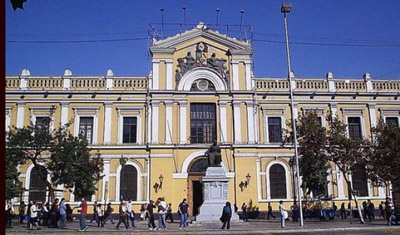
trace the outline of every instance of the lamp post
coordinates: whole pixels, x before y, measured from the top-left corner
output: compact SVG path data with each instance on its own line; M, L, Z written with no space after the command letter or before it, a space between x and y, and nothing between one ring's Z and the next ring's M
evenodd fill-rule
M303 221L302 204L301 192L299 174L299 161L297 144L297 136L296 121L294 109L294 105L292 77L292 73L290 55L289 43L288 32L287 19L286 14L290 12L292 8L292 4L290 3L283 3L281 7L281 11L284 15L284 23L285 33L286 49L287 61L288 71L288 75L290 94L291 116L292 126L294 141L295 154L296 174L296 183L297 199L299 203L300 221L300 226L304 225Z

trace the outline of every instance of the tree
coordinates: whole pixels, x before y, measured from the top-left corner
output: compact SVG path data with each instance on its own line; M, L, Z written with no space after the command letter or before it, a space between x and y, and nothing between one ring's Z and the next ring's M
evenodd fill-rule
M349 203L353 197L358 210L361 223L364 223L360 207L356 196L352 187L352 184L349 178L356 164L360 164L365 167L365 149L368 145L368 143L365 139L349 138L346 131L347 127L345 124L335 117L330 116L328 119L329 127L327 130L327 138L326 151L325 155L328 160L336 164L343 176L349 190Z
M101 177L100 175L103 168L103 163L99 153L95 157L91 157L86 138L81 135L74 137L68 130L69 123L52 132L49 131L50 118L44 118L40 124L35 126L32 123L26 127L11 130L8 135L6 149L6 162L18 160L18 164L31 163L36 167L44 166L45 171L37 171L39 177L46 186L49 193L49 200L53 201L56 187L63 184L67 188L73 188L75 185L75 191L81 194L89 193L93 194L95 190L95 185ZM10 170L9 175L14 177L14 179L18 177ZM48 174L51 175L50 180L46 179Z
M9 148L10 144L12 145L15 143L11 143L9 137L7 136L6 146L5 177L5 198L8 200L19 195L22 191L23 190L22 185L18 178L20 173L19 174L18 168L17 170L18 165L23 163L23 159L19 153L19 151L15 149Z
M325 156L324 145L325 147L327 139L326 136L326 129L321 124L318 119L318 114L314 111L310 111L299 117L297 125L298 134L299 152L300 157L299 162L300 175L302 176L302 185L303 190L307 190L307 194L314 193L314 196L327 195L327 186L328 182L327 178L328 174L328 162Z
M370 147L367 151L368 156L367 161L367 171L370 178L375 185L380 186L385 186L388 192L388 187L391 182L393 183L393 192L400 192L400 186L398 182L400 182L400 134L400 128L398 125L390 124L385 124L381 119L375 128L371 130L373 138L372 138Z

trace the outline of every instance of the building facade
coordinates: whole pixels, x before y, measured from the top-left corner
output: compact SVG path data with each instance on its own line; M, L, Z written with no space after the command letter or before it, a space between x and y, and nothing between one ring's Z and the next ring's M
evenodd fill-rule
M192 30L155 42L150 49L152 56L152 69L147 77L118 77L109 69L105 76L75 76L68 68L62 76L34 76L25 68L19 76L6 76L6 129L26 126L31 122L39 126L45 118L51 119L50 130L71 121L70 131L75 135L82 133L87 137L94 155L98 150L104 161L104 177L97 183L97 193L87 196L90 201L110 202L116 206L122 200L133 199L136 212L141 204L162 196L176 208L183 198L187 198L195 216L203 200L201 178L205 172L207 159L203 155L215 139L221 147L222 164L229 179L229 200L239 206L244 202L265 211L269 201L276 210L279 200L291 203L294 197L294 171L290 160L294 154L293 145L281 145L282 133L291 117L288 78L274 78L254 77L252 69L252 48L250 44L209 29L201 24ZM367 137L380 118L388 122L400 123L400 82L392 80L374 80L367 72L362 79L337 79L329 72L325 78L296 78L293 73L292 88L294 89L295 115L300 115L308 110L315 110L321 118L322 125L325 125L325 118L330 112L348 124L349 137ZM45 187L38 181L37 169L28 163L19 167L20 179L27 191L20 197L13 199L15 203L32 199L46 201ZM360 168L353 175L353 188L359 191L360 198L382 200L386 194L385 189L373 186L366 177L364 169ZM330 168L328 192L336 202L345 201L348 194L341 172L332 164ZM72 204L78 201L73 192L60 185L56 197L63 197Z

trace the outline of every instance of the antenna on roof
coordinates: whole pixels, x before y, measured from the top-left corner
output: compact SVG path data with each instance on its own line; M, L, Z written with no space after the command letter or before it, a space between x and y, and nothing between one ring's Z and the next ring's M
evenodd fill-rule
M240 10L240 26L239 31L241 31L242 27L242 21L244 10Z
M186 6L184 6L182 7L183 11L184 21L185 31L187 28L186 13Z
M218 8L216 8L216 31L218 31L219 16L219 13L220 9Z
M164 15L163 11L164 13L164 8L160 8L161 13L161 17L162 31L162 38L164 38Z

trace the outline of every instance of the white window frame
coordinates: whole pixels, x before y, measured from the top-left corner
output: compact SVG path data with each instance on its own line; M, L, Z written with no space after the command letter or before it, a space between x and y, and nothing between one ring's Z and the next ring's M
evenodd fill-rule
M386 118L397 117L398 121L399 128L400 126L400 109L389 109L381 108L380 111L381 111L381 115L386 125Z
M52 108L53 107L29 107L31 114L30 120L32 124L36 126L36 119L39 117L49 117L50 119L49 128L51 133L54 129L54 113L44 114L35 114L35 112L42 111L46 111L50 112Z
M282 200L291 199L290 196L292 193L290 189L290 170L286 163L280 160L274 160L270 162L269 162L266 168L265 175L266 173L267 199L269 201L278 201ZM276 164L282 165L285 170L286 190L286 198L275 199L271 199L271 195L270 178L270 168Z
M74 107L75 116L74 123L74 135L76 138L79 134L80 118L83 117L92 117L93 119L93 124L92 143L89 143L89 145L96 145L98 142L98 112L100 108L98 107ZM84 112L93 111L96 113L92 114L80 114L80 112Z
M360 118L361 134L361 138L365 138L366 136L365 121L364 114L364 110L362 109L342 109L344 118L344 124L346 124L346 134L348 138L350 138L349 133L348 122L348 118L353 117L358 117ZM360 114L357 114L358 113Z
M285 108L263 108L264 114L264 134L265 138L264 142L267 144L279 144L281 143L271 142L269 140L269 131L268 118L271 117L280 117L281 119L281 131L285 130L286 128L285 112ZM280 114L268 114L268 111L271 111L275 112L279 111L282 113ZM282 138L284 137L284 133L282 133Z
M119 107L117 108L118 112L118 144L123 145L138 145L143 143L142 138L142 111L142 107ZM126 117L136 117L137 119L136 139L136 143L123 143L123 118ZM123 112L131 112L139 112L135 114L123 114Z
M143 175L141 169L141 167L135 162L131 161L127 161L125 164L126 167L127 165L135 167L137 171L137 198L135 202L141 202L142 200L142 179ZM121 177L122 165L119 165L116 172L116 184L115 191L116 189L115 196L116 196L115 201L118 202L120 201L120 185Z
M302 109L302 114L303 114L310 111L314 111L318 114L316 115L321 118L321 123L322 127L326 127L326 109L324 108L319 108L305 107L303 108Z

